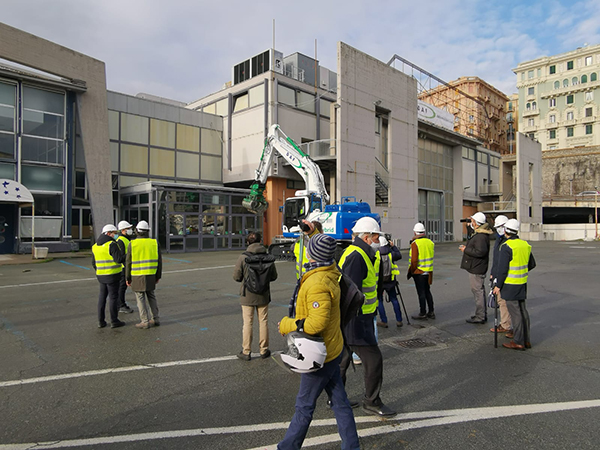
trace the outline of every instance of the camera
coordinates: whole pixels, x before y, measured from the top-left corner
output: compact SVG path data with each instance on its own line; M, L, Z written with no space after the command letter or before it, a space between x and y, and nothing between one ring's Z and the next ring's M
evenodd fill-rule
M459 222L464 223L469 223L471 222L471 218L464 218L459 220L461 221Z
M310 230L310 226L308 225L302 221L300 221L299 224L300 227L303 232L308 233Z

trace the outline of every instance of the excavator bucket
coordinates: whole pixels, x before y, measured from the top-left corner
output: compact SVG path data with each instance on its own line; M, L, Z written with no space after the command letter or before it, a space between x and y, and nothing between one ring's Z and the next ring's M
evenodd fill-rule
M249 195L242 201L242 206L252 213L257 214L262 214L268 207L268 203L264 197L265 186L256 183L250 186L251 191Z

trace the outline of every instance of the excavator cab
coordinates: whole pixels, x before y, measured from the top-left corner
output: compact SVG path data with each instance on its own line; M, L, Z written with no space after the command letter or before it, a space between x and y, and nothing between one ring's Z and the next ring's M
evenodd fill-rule
M315 194L310 194L310 196L294 197L286 199L284 208L283 209L283 233L293 233L292 228L298 227L300 222L304 219L311 213L316 210L323 211L324 208L322 198Z

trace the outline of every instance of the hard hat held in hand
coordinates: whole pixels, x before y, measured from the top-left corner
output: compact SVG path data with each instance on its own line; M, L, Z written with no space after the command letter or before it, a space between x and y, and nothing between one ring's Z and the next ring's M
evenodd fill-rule
M136 225L137 230L142 231L149 231L150 229L149 225L147 221L141 220L143 221L138 222L137 227Z
M479 225L482 225L487 222L487 220L484 213L480 212L478 212L474 214L470 217Z
M118 231L116 227L112 224L108 224L103 227L102 232L104 234L106 233Z
M124 220L122 221L120 221L117 226L118 230L119 231L130 228L133 226L128 222Z
M365 233L380 234L381 230L379 225L376 220L371 217L363 217L358 219L356 223L352 229L352 233Z
M426 232L425 227L422 223L418 222L420 223L416 223L413 229L413 232L421 234Z
M309 335L303 332L295 331L286 335L287 339L288 349L284 352L275 354L287 369L297 373L308 373L317 371L323 367L327 354L325 343L322 337Z

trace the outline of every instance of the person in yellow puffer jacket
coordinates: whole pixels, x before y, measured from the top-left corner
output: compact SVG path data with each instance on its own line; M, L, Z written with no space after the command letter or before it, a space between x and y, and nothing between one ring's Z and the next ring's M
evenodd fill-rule
M340 295L339 278L341 274L336 267L334 257L337 243L333 238L324 234L316 234L308 241L307 250L309 262L306 266L306 271L302 277L295 307L295 317L284 317L279 324L279 331L283 336L293 331L301 331L310 335L318 335L323 338L327 352L324 367L314 372L302 373L299 391L296 399L295 412L284 438L278 445L277 449L301 448L311 422L318 397L324 389L332 400L332 408L335 414L339 432L342 439L342 448L355 450L360 448L353 414L340 373L340 364L343 348L343 340L340 324Z

